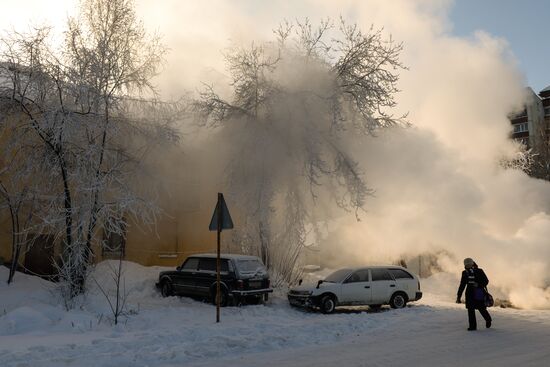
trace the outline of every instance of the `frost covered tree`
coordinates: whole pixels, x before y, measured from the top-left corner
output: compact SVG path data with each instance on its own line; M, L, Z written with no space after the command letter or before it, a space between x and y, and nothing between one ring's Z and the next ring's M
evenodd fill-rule
M227 184L241 218L236 229L236 239L246 252L258 254L279 276L280 281L293 282L299 274L296 266L302 249L307 245L308 232L314 230L322 218L316 216L316 204L334 202L345 210L358 212L364 208L366 197L372 193L366 184L364 174L346 142L346 137L354 134L372 135L382 128L407 125L403 116L394 116L391 111L395 106L394 96L397 91L398 71L404 68L398 58L403 46L372 27L367 33L341 20L336 28L328 19L315 28L307 21L294 23L286 22L275 31L276 42L252 45L248 48L233 47L225 56L231 79L231 96L225 99L207 84L195 104L195 110L205 125L214 128L234 149L230 152L227 167Z
M58 136L48 123L40 123L47 121L54 115L55 103L50 104L46 101L50 98L54 83L46 74L53 69L46 41L49 33L49 28L40 28L29 34L12 33L6 35L1 39L2 59L0 63L0 106L3 119L2 130L1 168L2 172L2 193L5 208L9 211L12 227L12 258L9 281L13 278L23 247L31 245L33 237L41 233L39 222L43 224L50 222L44 218L51 217L46 208L50 207L52 195L48 190L57 177L56 170L52 172L52 158L60 151L53 149L56 144L55 140ZM46 210L39 213L35 204L37 200L43 201L40 207ZM32 217L44 220L33 221ZM44 119L38 118L39 113ZM27 220L22 220L25 215Z
M9 162L0 173L0 210L4 209L8 211L11 225L11 257L7 284L12 283L23 251L31 244L33 239L27 231L30 227L33 220L35 206L37 201L36 194L32 185L29 181L24 181L29 177L21 177L30 172L21 167L14 167L14 162Z
M26 140L26 132L18 127L20 122L6 119L0 128L0 139L2 143L0 149L0 210L7 212L11 226L11 253L10 268L7 283L10 284L13 280L20 261L21 255L30 248L35 239L36 233L29 232L37 222L36 209L41 199L40 193L44 191L41 187L43 181L36 178L42 178L46 176L45 165L40 164L43 160L41 146L31 140L27 140L25 144L19 144ZM10 108L9 104L1 106L3 111L7 112Z
M124 236L129 219L140 225L153 225L160 212L144 186L136 183L147 174L147 157L153 147L176 141L179 135L173 125L178 108L159 101L151 81L161 65L165 50L157 36L148 35L140 21L136 18L133 0L82 0L79 17L69 19L64 44L59 50L48 45L47 29L40 29L32 34L13 34L4 38L2 73L8 81L3 94L27 120L23 127L33 134L32 138L41 142L50 172L47 178L50 193L48 202L41 218L41 231L53 234L63 242L63 254L58 265L61 279L66 286L64 290L65 299L70 301L83 290L87 268L92 261L94 244L107 245L101 239L103 233Z
M146 121L137 121L130 118L129 101L133 93L141 94L145 92L156 94L151 80L158 72L165 50L158 37L148 35L136 17L133 0L83 0L79 17L70 19L64 52L71 82L73 99L79 113L93 123L85 123L85 136L81 136L86 151L80 156L84 159L76 165L84 169L81 175L86 181L81 184L86 187L85 200L88 204L81 215L85 218L81 231L84 244L82 261L87 265L92 255L92 240L97 229L103 227L107 232L124 236L125 212L153 214L149 208L140 205L132 209L128 208L140 203L127 188L132 170L127 168L139 165L139 154L124 154L129 151L125 138L145 134L148 139L138 138L151 144L159 127L170 127L160 125L156 119L154 126L147 126ZM142 222L151 223L153 218L140 216ZM113 206L109 199L113 197L118 199Z

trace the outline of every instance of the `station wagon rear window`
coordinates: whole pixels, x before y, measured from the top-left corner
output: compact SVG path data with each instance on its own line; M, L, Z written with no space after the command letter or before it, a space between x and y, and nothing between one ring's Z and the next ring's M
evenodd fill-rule
M401 269L388 269L392 276L396 279L413 279L413 276L407 272Z

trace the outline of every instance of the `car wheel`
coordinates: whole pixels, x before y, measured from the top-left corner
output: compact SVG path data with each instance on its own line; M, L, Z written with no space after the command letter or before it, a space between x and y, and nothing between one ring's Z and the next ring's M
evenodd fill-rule
M170 281L164 281L161 285L161 295L164 297L168 297L173 295L173 289L171 284Z
M407 298L405 294L404 294L400 292L399 293L395 293L390 300L390 306L395 309L405 308L407 302Z
M320 304L320 308L323 313L328 314L333 313L335 309L336 305L336 301L335 301L334 297L330 296L331 295L326 295L321 298Z
M220 306L222 307L226 307L228 303L228 294L226 290L222 288L220 290ZM214 288L211 295L212 304L217 305L216 294L216 288Z

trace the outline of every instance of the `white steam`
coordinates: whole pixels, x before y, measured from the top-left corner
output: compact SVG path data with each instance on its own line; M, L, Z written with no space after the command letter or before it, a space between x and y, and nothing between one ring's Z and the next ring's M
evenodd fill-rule
M464 257L472 257L487 273L493 287L497 287L517 306L529 308L550 308L550 183L530 178L521 172L498 167L499 158L513 154L517 148L508 138L510 127L506 114L522 105L524 83L505 42L480 31L468 39L451 36L447 14L452 4L448 1L269 1L221 1L199 2L162 1L162 6L150 0L138 4L147 25L156 27L166 36L172 51L165 76L159 80L168 94L175 94L183 88L192 89L199 87L198 81L218 81L226 77L221 51L233 42L248 44L266 39L281 20L309 17L313 23L326 16L335 18L341 15L367 29L370 25L381 26L397 40L405 42L403 61L411 70L402 73L400 84L402 91L397 97L400 112L408 111L413 128L388 130L375 138L351 138L350 143L360 160L369 186L377 191L367 202L367 211L358 223L354 216L335 211L330 238L331 256L337 253L342 264L352 261L391 261L403 256L445 250L447 255L440 258L440 265L444 270L458 274ZM449 290L451 299L455 290Z

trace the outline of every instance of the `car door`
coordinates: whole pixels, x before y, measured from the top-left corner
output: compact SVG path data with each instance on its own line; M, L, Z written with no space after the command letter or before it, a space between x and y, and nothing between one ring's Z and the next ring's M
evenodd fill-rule
M200 258L198 270L196 277L196 290L198 294L205 296L209 296L211 286L215 283L216 279L216 258Z
M198 267L199 259L190 257L184 263L181 267L174 275L172 280L174 288L175 294L194 294L196 290L195 289L195 277Z
M396 282L386 268L371 268L370 270L371 278L372 300L373 304L384 304L389 302L391 296L396 289Z
M342 283L339 299L339 303L344 304L369 304L371 301L371 283L368 276L368 269L362 269L354 272Z

